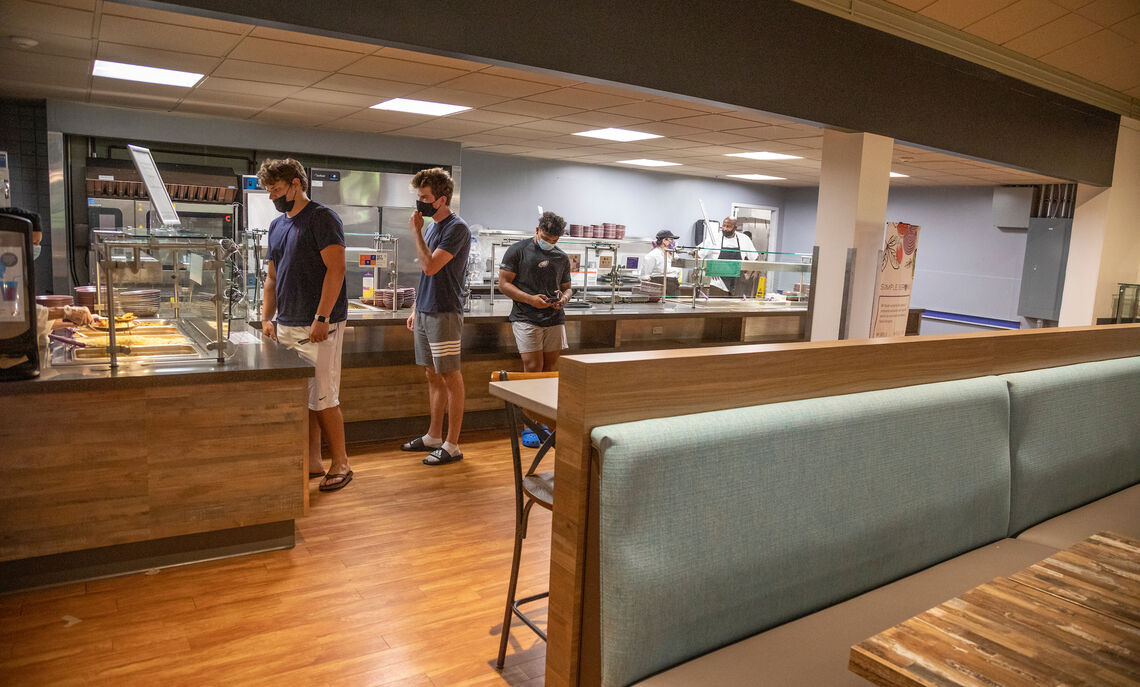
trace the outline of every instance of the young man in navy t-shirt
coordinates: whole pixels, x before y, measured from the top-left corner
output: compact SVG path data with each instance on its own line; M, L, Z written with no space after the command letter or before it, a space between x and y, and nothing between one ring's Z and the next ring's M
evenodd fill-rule
M283 160L265 160L256 175L278 211L283 212L270 225L262 326L263 334L295 350L315 367L315 377L309 381L309 477L323 476L319 490L334 491L344 487L354 477L346 455L343 419L339 405L342 341L347 315L345 244L342 221L331 209L309 199L307 195L308 181L301 163L291 158ZM329 443L332 465L326 474L321 463L321 434Z
M410 221L418 260L423 271L416 296L415 310L407 321L408 328L413 331L416 363L425 367L429 390L430 422L427 434L408 441L400 447L405 451L430 452L422 462L427 465L442 465L461 460L463 456L458 444L464 409L465 390L460 368L460 351L463 320L463 285L470 248L470 232L466 223L449 209L454 187L450 175L440 167L420 171L413 177L412 186L417 194L417 209ZM446 412L448 419L447 435L443 437L443 419ZM425 218L430 218L433 222L425 228Z

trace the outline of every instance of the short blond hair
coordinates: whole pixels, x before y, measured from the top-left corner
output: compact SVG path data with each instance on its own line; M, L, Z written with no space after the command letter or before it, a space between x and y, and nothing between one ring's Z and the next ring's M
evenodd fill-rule
M436 199L442 197L446 198L446 203L450 204L454 188L454 183L449 173L444 169L438 167L429 169L421 170L414 175L410 186L416 191L425 186L429 187Z
M302 190L308 192L308 179L303 166L298 160L291 158L284 159L266 159L261 165L257 173L257 178L262 187L267 189L271 185L281 180L290 185L294 179L300 178Z

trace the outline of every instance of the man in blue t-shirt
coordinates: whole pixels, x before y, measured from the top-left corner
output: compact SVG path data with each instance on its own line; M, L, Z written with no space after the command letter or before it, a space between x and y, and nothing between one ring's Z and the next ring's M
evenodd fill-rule
M256 175L281 215L269 227L266 282L263 300L263 334L295 350L316 369L314 378L309 381L309 477L323 476L319 491L333 491L343 488L354 477L346 454L343 418L339 405L342 342L347 316L345 242L342 222L333 210L307 198L308 180L303 167L296 159L266 160ZM329 443L332 465L326 474L321 463L321 435Z
M425 367L429 390L430 422L427 434L404 443L401 448L406 451L429 452L423 463L427 465L442 465L461 460L463 456L458 444L464 409L465 390L460 368L460 352L463 321L463 286L470 249L470 231L464 220L448 208L455 188L448 172L440 168L420 170L413 178L412 186L417 194L417 208L410 221L418 260L423 271L416 296L415 310L407 321L408 328L413 331L416 363ZM444 414L449 417L446 438L443 433ZM425 217L433 221L425 230Z

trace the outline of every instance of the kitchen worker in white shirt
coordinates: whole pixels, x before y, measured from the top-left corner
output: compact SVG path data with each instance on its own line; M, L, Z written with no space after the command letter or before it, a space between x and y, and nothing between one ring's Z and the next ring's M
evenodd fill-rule
M752 241L748 236L737 230L737 224L735 218L725 217L721 224L720 231L709 231L699 247L698 254L702 259L745 260L757 260L759 255ZM744 296L755 272L745 271L738 277L713 277L710 284L714 290L718 289L724 293L716 295L731 296Z
M653 243L654 247L646 255L642 257L639 263L639 278L643 281L651 281L662 284L662 279L666 276L667 252L670 257L676 246L676 240L680 237L667 230L663 229L657 233ZM667 270L668 282L667 290L669 295L674 295L681 276L681 268L670 265Z

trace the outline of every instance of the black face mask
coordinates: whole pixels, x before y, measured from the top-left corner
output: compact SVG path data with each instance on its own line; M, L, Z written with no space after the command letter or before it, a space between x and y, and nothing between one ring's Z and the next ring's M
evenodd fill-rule
M423 216L432 217L437 211L432 202L426 202L417 200L416 205L418 213L419 211Z
M725 238L731 238L735 235L735 230L722 230L722 233Z
M287 213L293 209L295 201L293 200L287 200L287 192L272 200L275 208L278 212Z

